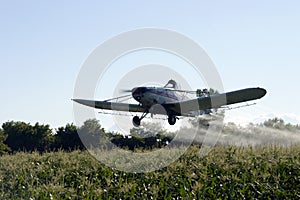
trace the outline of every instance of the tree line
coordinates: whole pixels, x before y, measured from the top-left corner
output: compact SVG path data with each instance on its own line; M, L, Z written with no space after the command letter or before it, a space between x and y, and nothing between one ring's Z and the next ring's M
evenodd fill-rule
M100 124L98 120L94 119L89 119L80 127L78 127L73 124L67 124L66 126L57 128L53 131L50 127L50 125L35 123L33 126L32 124L19 121L9 121L2 124L2 128L0 128L0 155L7 153L12 153L20 151L36 151L43 152L60 150L71 151L77 149L83 150L87 147L97 147L103 143L105 145L105 139L109 139L115 145L133 150L135 148L160 148L170 143L176 133L169 132L165 129L157 124L153 124L149 123L137 129L135 128L131 129L131 136L125 136L118 133L107 132ZM276 129L294 131L300 131L300 126L288 123L286 124L281 118L271 118L256 126L266 127ZM197 124L204 128L208 128L209 124L207 120L201 120L198 119L190 121L193 126ZM223 132L227 130L225 125Z
M82 149L84 148L79 137L77 133L77 127L73 124L68 124L64 127L60 127L53 132L49 125L46 125L37 123L33 125L24 122L18 121L9 121L2 124L2 129L0 129L0 153L23 151L37 151L41 152L50 151L57 149L71 150L74 149Z
M147 134L147 129L138 129L140 130L133 129L131 130L132 136L125 136L118 133L108 132L101 126L98 120L94 119L90 119L85 121L81 127L77 127L72 123L58 128L53 131L50 127L50 125L40 124L38 122L33 125L32 124L19 121L9 121L2 124L2 128L0 128L0 155L7 153L12 153L20 151L31 152L33 151L44 152L62 150L66 151L81 150L91 147L98 147L107 141L103 141L108 138L113 143L118 146L130 149L131 150L138 147L145 148L149 148L160 147L166 144L173 139L163 135L164 131L158 132L162 134L156 134L145 138L138 136L138 132L142 134Z

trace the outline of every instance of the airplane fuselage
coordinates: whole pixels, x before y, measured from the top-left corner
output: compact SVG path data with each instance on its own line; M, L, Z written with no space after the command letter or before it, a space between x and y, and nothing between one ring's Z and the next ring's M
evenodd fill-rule
M150 108L152 106L156 104L161 104L177 102L183 100L183 97L177 94L176 93L176 92L171 90L167 90L163 88L145 87L136 87L138 88L134 88L132 94L133 98L137 101L144 107Z

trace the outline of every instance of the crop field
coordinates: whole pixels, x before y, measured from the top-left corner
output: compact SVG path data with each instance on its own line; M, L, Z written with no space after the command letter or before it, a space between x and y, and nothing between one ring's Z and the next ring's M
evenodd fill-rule
M80 151L66 152L62 151L45 153L41 154L36 152L30 153L18 153L11 155L4 155L0 157L0 199L205 199L209 198L214 199L300 199L300 146L285 146L270 145L259 147L252 147L216 146L206 157L198 158L199 147L193 146L178 160L170 165L158 171L145 173L127 173L115 170L105 166L92 157L87 151Z

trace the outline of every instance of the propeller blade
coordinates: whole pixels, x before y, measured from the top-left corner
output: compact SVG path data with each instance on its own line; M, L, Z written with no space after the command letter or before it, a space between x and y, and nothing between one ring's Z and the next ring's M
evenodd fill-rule
M127 89L120 89L120 92L123 93L129 93L130 92L131 94L132 90L130 89L131 90Z

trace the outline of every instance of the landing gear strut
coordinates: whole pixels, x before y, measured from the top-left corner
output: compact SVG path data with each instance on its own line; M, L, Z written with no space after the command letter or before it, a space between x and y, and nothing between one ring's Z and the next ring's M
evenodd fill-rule
M134 126L136 127L140 126L141 121L149 112L147 109L142 115L141 117L135 116L134 116L132 121Z
M150 111L145 111L142 115L141 117L135 116L133 117L132 122L135 127L136 127L140 126L141 122L141 121L149 112ZM168 123L171 125L174 125L175 124L177 119L178 119L177 117L173 115L169 115L168 119Z

